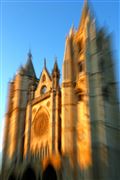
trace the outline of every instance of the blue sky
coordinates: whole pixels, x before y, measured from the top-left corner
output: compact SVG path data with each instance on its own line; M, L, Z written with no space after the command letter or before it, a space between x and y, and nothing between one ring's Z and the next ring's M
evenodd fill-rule
M8 81L12 79L18 69L20 65L24 65L26 62L27 54L30 47L33 55L33 62L36 72L38 78L42 70L44 57L46 57L48 70L51 71L53 66L55 55L58 59L58 64L61 71L64 52L65 40L67 34L73 23L76 29L79 23L82 9L83 5L83 1L39 1L41 0L33 1L19 1L1 0L0 3L0 67L0 150L1 152L2 137L4 117L6 107L7 93ZM119 13L120 9L120 5L119 1L113 0L97 1L91 0L89 3L92 10L96 19L97 25L99 27L104 26L107 28L108 34L112 32L113 38L113 43L112 50L114 54L115 64L116 70L117 82L119 80L118 75L118 71L120 68L120 48L119 44L120 40L119 23L120 14Z

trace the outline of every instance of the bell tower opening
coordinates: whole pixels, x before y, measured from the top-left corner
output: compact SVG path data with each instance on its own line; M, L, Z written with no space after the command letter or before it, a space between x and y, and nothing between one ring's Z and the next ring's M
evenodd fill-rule
M42 180L57 180L57 177L56 172L52 165L48 165L44 172L43 171L43 175Z

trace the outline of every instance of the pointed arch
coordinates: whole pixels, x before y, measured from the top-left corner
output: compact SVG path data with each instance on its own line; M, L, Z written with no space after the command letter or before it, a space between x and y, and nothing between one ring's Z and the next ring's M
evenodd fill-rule
M49 92L52 86L52 81L51 76L48 71L46 67L45 68L44 67L40 76L39 81L37 88L35 92L35 98L38 97L40 97L41 96L40 91L42 86L45 85L47 87L47 91L45 92Z
M40 137L47 134L49 130L49 125L50 121L49 123L50 117L49 119L49 114L45 107L40 107L37 112L33 120L33 123L34 133L37 138L41 138Z
M36 176L34 170L30 167L32 166L28 166L23 175L21 180L36 180Z
M55 170L51 164L49 164L43 173L43 175L42 180L57 180L57 175Z
M49 119L50 115L46 107L42 106L40 106L36 112L33 120L33 123L36 118L38 114L38 113L43 112L48 116Z
M13 173L9 176L8 180L16 180L15 175Z

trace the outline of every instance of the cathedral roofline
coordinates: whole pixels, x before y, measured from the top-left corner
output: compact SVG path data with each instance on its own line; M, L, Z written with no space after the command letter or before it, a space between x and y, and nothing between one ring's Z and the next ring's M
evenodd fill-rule
M41 71L39 79L40 79L44 70L46 71L51 81L51 76L47 68L46 63L46 58L44 58L44 65L42 71Z

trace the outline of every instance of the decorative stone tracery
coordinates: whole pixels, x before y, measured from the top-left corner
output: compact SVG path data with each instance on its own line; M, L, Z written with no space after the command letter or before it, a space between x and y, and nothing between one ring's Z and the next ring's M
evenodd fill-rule
M36 136L39 137L40 137L47 133L48 131L49 122L48 117L46 114L47 113L41 112L39 113L38 113L35 119L34 126L34 131Z

